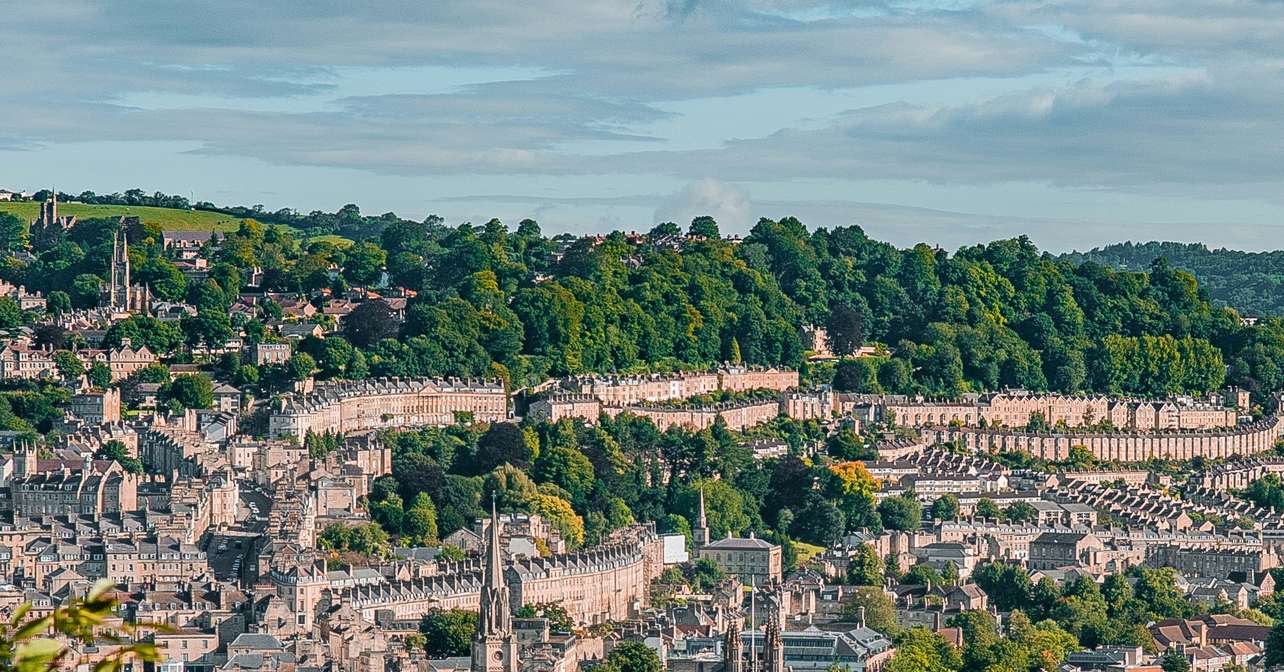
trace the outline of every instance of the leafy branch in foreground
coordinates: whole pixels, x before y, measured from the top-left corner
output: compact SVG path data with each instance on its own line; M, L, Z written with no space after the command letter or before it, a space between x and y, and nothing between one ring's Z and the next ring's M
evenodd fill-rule
M94 665L93 672L119 672L130 657L146 662L160 662L162 658L155 644L137 641L136 635L145 630L160 631L168 630L163 624L123 622L119 627L119 633L111 632L106 620L113 616L117 601L111 593L115 585L110 579L98 582L85 598L72 600L47 615L32 619L25 619L33 607L30 602L20 605L8 621L0 620L0 671L41 672L65 665L65 660L72 652L72 641L88 645L105 642L117 648Z

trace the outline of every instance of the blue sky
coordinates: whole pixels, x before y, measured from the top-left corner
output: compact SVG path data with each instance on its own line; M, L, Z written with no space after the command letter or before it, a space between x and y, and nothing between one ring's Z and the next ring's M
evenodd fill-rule
M260 0L72 2L45 0L9 7L0 29L6 64L0 93L0 187L108 192L140 187L226 203L332 210L346 203L416 218L435 212L452 222L537 218L546 232L645 229L660 220L713 214L728 232L745 232L758 217L797 216L812 227L859 224L876 237L904 245L924 240L948 247L1026 233L1047 250L1080 249L1122 240L1184 240L1245 249L1278 249L1284 198L1284 4L1242 0L883 2L584 0L264 3Z

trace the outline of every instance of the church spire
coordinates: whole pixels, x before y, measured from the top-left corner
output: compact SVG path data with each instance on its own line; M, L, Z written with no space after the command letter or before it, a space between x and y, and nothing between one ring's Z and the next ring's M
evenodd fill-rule
M696 547L702 547L708 544L710 539L706 513L704 490L703 485L699 488L699 497L697 523L692 530L692 534L693 542Z
M501 548L501 534L496 502L492 497L492 511L483 574L478 625L472 647L471 672L515 672L517 668L517 651L511 625L511 608L509 592L505 582Z

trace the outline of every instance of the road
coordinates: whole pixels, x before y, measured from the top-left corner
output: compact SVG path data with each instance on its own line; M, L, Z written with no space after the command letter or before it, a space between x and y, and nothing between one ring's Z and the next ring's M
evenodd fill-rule
M271 506L271 499L247 481L240 481L240 502L237 513L238 524L234 529L215 531L210 534L206 551L211 570L217 578L245 584L254 580L251 556L256 546L255 542L263 533L267 525L267 515Z

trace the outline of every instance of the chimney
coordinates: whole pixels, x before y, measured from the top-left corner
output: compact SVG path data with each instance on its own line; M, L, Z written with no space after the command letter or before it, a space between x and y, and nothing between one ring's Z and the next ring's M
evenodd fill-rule
M857 611L858 623L858 627L864 628L866 624L866 610L864 606L859 606Z

